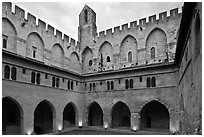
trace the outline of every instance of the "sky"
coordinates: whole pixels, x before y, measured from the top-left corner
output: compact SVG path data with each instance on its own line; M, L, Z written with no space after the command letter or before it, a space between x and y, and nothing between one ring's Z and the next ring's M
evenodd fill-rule
M182 2L154 2L149 3L145 2L141 3L137 2L57 2L12 2L14 10L14 5L16 5L35 16L38 19L40 19L49 24L63 33L76 40L78 40L79 15L85 4L86 4L95 11L96 15L96 19L97 31L98 32L119 26L123 24L132 22L133 21L141 19L146 17L148 22L148 16L156 14L158 19L159 13L166 11L168 16L170 13L170 9L179 8L179 12L181 12L181 8L183 4Z

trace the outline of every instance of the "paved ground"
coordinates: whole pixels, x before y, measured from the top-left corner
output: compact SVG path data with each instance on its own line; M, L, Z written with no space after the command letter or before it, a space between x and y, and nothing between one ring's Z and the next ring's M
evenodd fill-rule
M106 130L102 129L84 128L85 129L81 128L83 129L74 129L69 131L58 133L58 135L170 135L171 133L164 130L153 130L147 129L136 132L133 132L129 130L119 129L110 129Z

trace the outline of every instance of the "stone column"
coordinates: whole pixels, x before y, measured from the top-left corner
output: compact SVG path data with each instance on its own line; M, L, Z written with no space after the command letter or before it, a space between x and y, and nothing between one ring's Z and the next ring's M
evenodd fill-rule
M170 121L169 126L170 132L175 133L179 132L179 113L175 112L173 113L171 113L170 116Z
M140 128L140 116L138 112L132 112L131 115L131 130L136 129L134 130L139 130Z
M105 113L104 111L103 122L103 127L105 128L106 126L107 129L111 127L111 116L110 112Z
M31 109L27 110L29 109L25 109L24 114L21 118L21 122L22 120L21 125L21 134L26 134L31 135L33 133L34 129L34 113Z
M53 132L58 131L63 129L63 110L59 107L57 108L56 109L56 114L54 115L53 113Z

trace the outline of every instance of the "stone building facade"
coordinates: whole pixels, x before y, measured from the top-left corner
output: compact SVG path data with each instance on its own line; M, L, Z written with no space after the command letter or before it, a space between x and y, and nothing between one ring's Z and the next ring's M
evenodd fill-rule
M85 5L79 16L78 41L75 40L55 29L38 18L38 23L36 26L36 17L28 12L26 20L24 10L16 5L14 14L11 9L12 5L8 2L2 2L2 8L2 110L2 130L3 134L43 134L65 130L70 127L79 126L87 127L116 128L122 127L129 130L158 129L164 129L171 132L187 133L187 127L194 129L198 127L190 125L191 121L181 120L184 117L196 117L195 120L199 124L201 109L201 105L196 109L195 114L185 113L194 108L194 101L201 102L201 74L200 76L201 68L201 52L198 54L189 54L189 59L197 55L199 56L194 62L198 67L194 70L192 65L189 73L184 72L183 61L178 61L187 58L178 53L185 45L180 42L181 47L176 46L178 41L184 41L182 34L186 31L181 26L183 15L176 9L170 10L170 16L165 12L159 14L159 19L154 15L149 17L149 22L146 22L146 18L139 20L139 25L136 21L120 26L97 33L96 18L96 13L89 7ZM201 36L192 42L200 42L199 44L188 42L189 52L195 45L199 45L197 49L201 47ZM191 95L191 89L189 86L194 77L198 77L191 85L197 96ZM202 29L194 27L192 33L191 37L195 38L196 33ZM198 6L198 12L202 8ZM185 109L181 108L183 103ZM179 32L181 27L183 32Z

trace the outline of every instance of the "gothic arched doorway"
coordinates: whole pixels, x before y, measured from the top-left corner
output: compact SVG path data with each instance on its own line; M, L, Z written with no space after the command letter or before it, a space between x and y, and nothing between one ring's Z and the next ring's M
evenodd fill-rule
M72 103L68 103L64 109L63 114L63 127L64 129L70 127L74 127L76 122L76 116L75 107Z
M120 101L118 102L113 106L112 111L112 125L113 129L115 127L130 127L130 120L131 114L129 109L127 105L124 103Z
M54 109L53 105L49 102L45 100L41 102L37 105L37 106L34 112L34 130L36 134L40 134L51 133L53 130L53 121L55 112Z
M22 123L23 119L21 118L23 118L22 114L23 116L23 111L20 105L13 99L9 97L6 97L2 99L2 134L13 135L17 135L21 134Z
M91 104L89 108L88 119L88 125L91 126L103 126L103 112L99 104L95 102Z
M142 109L140 113L140 118L141 116L140 123L140 127L144 129L144 128L161 129L169 129L169 113L167 108L161 103L157 101L152 101L148 103L142 108Z

